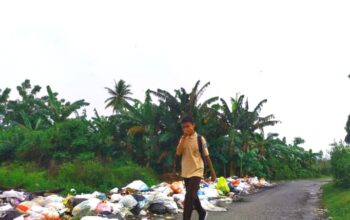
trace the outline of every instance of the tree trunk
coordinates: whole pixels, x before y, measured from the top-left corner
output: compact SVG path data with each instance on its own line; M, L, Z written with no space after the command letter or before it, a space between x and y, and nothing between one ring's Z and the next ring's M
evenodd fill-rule
M225 178L226 176L226 164L223 164L223 168L225 170L223 170Z
M234 176L235 170L234 163L231 159L230 164L230 173L229 174L231 177Z
M243 177L243 159L241 159L240 164L240 177Z

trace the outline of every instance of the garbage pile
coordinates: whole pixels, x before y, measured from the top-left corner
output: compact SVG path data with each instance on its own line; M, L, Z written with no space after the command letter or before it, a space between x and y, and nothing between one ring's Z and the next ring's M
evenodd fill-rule
M182 212L186 192L182 181L174 182L170 184L164 182L154 186L150 187L140 180L135 180L123 188L114 188L109 193L94 192L90 194L77 194L73 188L68 195L64 197L54 194L43 196L37 196L31 193L23 192L12 190L0 192L0 220L73 220L77 219L88 220L113 219L121 220L134 216L140 216L141 219L149 219L156 215L164 215L166 214L175 215ZM202 181L198 193L203 208L208 211L227 211L228 205L234 201L238 195L253 193L264 187L270 187L273 185L262 178L252 177L239 178L235 177L226 178L221 177L214 183Z

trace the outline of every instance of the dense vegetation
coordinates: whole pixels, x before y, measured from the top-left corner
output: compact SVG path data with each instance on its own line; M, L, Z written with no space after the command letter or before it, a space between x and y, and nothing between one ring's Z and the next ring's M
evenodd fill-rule
M350 188L350 146L342 142L338 142L340 143L334 143L331 152L331 169L333 178L336 185L341 187Z
M330 163L331 161L331 171L335 185L340 187L349 188L350 188L350 145L349 147L350 141L350 114L346 123L345 130L347 134L346 135L344 139L345 141L334 142L331 146L332 146L331 153L330 151L331 158ZM348 77L350 78L350 74Z
M10 98L11 89L7 88L0 90L0 163L5 164L17 163L22 164L31 163L40 168L45 169L52 178L60 178L60 169L69 169L70 164L88 163L90 161L96 161L104 166L116 162L136 164L153 170L160 174L171 171L176 145L181 134L180 119L185 115L191 115L195 118L198 133L206 137L209 144L209 150L218 175L255 175L271 179L285 179L311 177L321 174L316 162L322 157L322 152L318 153L307 151L300 146L305 141L299 137L295 138L291 143L287 143L286 138L280 138L278 134L274 133L265 134L264 129L268 126L273 126L278 123L273 114L261 116L261 109L268 100L263 100L251 109L247 98L243 95L231 96L229 104L221 97L213 97L206 100L200 100L203 94L210 83L200 86L200 80L195 84L192 90L188 92L183 87L172 92L161 89L155 91L147 90L143 102L132 97L131 86L122 80L116 82L114 88L106 88L106 108L113 108L113 114L109 116L102 116L96 110L94 117L88 118L83 108L89 104L84 100L70 102L59 98L57 93L47 86L44 96L40 96L42 88L37 85L33 86L29 80L25 80L22 84L17 87L19 98L14 100Z
M48 172L46 169L38 167L36 164L30 163L21 164L17 163L6 164L0 167L0 185L7 187L11 187L33 191L51 189L63 189L64 195L72 188L76 189L79 192L92 192L96 190L102 192L106 192L116 187L122 187L136 179L142 179L147 185L154 185L159 182L158 177L150 168L145 168L133 163L122 163L116 162L104 164L97 161L91 161L76 162L64 162L56 170Z
M330 161L331 167L330 171L333 178L333 181L323 186L323 204L329 212L328 214L335 220L338 219L350 219L350 154L350 114L346 123L345 130L346 131L345 142L341 141L331 144L332 148L330 153L331 159ZM350 78L350 74L348 77Z

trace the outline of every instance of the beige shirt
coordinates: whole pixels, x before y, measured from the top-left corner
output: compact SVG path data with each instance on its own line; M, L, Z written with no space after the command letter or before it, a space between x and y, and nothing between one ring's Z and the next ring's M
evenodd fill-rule
M184 148L182 153L181 170L181 176L185 178L189 178L195 176L203 178L204 170L204 163L203 161L200 153L198 144L197 139L198 134L194 132L194 134L185 138L184 143ZM208 148L207 147L207 143L204 137L202 137L203 148L205 156L209 156Z

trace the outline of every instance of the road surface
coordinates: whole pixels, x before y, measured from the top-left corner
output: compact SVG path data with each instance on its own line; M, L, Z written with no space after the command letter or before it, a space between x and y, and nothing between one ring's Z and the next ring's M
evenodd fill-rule
M330 180L298 180L294 181L289 181L278 183L275 187L258 193L253 195L244 196L242 202L235 202L229 205L229 211L225 212L210 212L207 220L236 220L276 220L284 219L299 220L304 219L308 220L325 219L323 211L320 207L320 197L321 195L320 186L328 182ZM199 219L195 210L191 219ZM177 219L182 219L179 215Z

